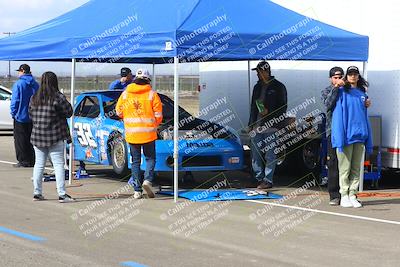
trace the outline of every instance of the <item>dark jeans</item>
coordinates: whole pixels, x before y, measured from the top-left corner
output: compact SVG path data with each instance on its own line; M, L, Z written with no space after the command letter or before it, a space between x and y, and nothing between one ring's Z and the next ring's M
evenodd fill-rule
M26 123L22 123L14 120L14 142L17 161L21 164L26 165L34 165L35 160L34 155L34 150L32 144L30 143L30 139L32 131L32 123L30 122Z
M142 187L140 167L141 163L141 149L143 148L146 164L146 169L144 175L144 180L152 182L154 178L155 158L155 141L149 143L143 144L130 144L130 150L132 158L132 164L131 168L132 174L131 178L133 187L135 191L142 191Z
M328 191L330 196L330 200L337 198L340 198L339 187L339 178L338 161L336 151L336 149L332 148L331 140L331 136L327 136L328 155L328 159L327 163L328 167Z

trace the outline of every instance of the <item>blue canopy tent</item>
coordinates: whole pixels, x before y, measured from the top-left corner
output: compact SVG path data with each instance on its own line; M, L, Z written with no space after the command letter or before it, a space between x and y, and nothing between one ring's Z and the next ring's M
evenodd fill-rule
M119 62L160 64L165 63L174 63L174 98L175 102L174 157L174 187L177 194L178 183L178 63L189 62L249 60L267 59L274 60L368 61L368 37L349 32L306 17L267 0L244 1L240 0L150 0L146 1L132 0L93 0L78 8L56 18L7 38L0 39L0 60L39 60L72 61L71 99L74 97L75 62L101 62L108 63Z

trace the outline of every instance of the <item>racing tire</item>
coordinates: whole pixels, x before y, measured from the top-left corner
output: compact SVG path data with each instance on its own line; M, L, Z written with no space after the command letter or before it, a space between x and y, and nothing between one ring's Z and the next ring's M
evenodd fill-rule
M182 183L193 183L195 181L193 173L190 171L186 171L184 175L181 180Z
M119 134L114 137L110 143L110 156L112 164L113 170L117 175L121 177L125 177L129 175L130 171L128 167L128 161L127 148L126 144L121 135L120 136Z
M316 183L321 183L321 178L320 176L321 172L320 167L321 169L320 160L320 144L319 140L315 139L305 143L300 147L298 152L299 157L297 161L299 165L298 166L298 170L300 170L301 175L309 175L311 178L316 179Z
M302 146L302 161L306 169L311 171L316 169L319 165L320 158L319 151L319 147L315 144L316 143L312 141L307 143Z
M276 164L277 166L284 165L286 161L286 150L283 150L283 151L276 155L276 162L277 160Z

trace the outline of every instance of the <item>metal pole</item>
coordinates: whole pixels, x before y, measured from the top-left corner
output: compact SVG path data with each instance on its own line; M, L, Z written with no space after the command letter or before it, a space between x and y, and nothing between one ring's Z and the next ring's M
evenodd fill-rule
M251 92L252 94L251 89L251 69L250 67L251 63L249 59L248 62L248 91L249 107L249 113L250 115L251 105Z
M8 79L10 82L11 74L11 68L10 59L8 62ZM14 32L3 32L3 34L7 34L10 38L11 34L17 34Z
M363 78L367 79L368 77L368 63L369 62L365 61L363 63Z
M178 168L179 160L178 141L179 135L178 137L179 125L179 91L178 93L179 87L178 65L178 57L175 56L174 59L174 155L173 153L174 159L174 200L175 204L177 202L178 194Z
M11 74L11 68L10 59L8 62L8 79L10 82Z
M152 80L152 89L156 91L156 82L155 67L155 63L153 63L152 66L152 77L153 75Z
M365 153L365 149L363 155L361 159L360 175L359 192L363 192L364 174L364 169ZM367 78L367 67L368 63L369 62L365 61L363 63L363 76L366 80Z
M73 114L70 119L70 133L72 141L70 144L69 151L69 173L68 171L69 177L69 185L73 184L72 183L73 175L73 171L74 163L73 165L74 159L74 146L73 127L74 129L73 120L73 116L74 118ZM71 105L74 106L74 93L75 81L76 63L76 59L72 59L71 79L71 86L70 97Z

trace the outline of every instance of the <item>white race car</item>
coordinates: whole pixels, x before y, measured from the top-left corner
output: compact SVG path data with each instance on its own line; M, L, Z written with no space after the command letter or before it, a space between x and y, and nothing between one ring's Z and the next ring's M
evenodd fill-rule
M10 106L12 91L4 86L0 85L0 130L12 130L13 128L13 120L10 113Z

